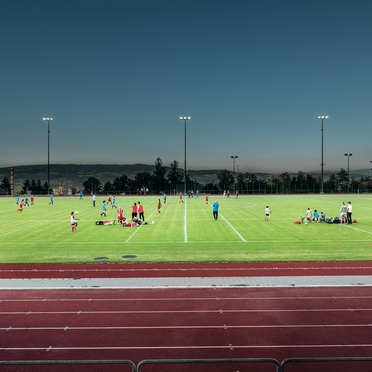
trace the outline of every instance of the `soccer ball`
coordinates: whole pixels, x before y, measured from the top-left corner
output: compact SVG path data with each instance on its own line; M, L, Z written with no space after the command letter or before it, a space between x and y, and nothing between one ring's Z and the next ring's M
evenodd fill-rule
M305 225L307 225L307 222L305 222Z
M76 211L75 210L75 214L78 214L80 212Z

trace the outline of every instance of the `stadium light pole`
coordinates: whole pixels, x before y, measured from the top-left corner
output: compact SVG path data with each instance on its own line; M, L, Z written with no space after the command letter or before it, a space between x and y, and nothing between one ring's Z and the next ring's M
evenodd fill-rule
M48 196L50 193L50 158L50 129L49 122L55 120L52 118L43 118L43 120L48 122L48 176L48 190L47 188Z
M321 189L320 193L324 194L323 187L323 171L324 167L323 156L323 120L330 118L327 116L317 116L319 117L317 118L322 120L322 124L321 133L322 134L321 139L322 137L321 144Z
M350 181L349 166L349 157L353 155L351 154L345 154L343 155L348 157L348 192L349 194L350 186Z
M237 189L239 193L239 170L241 166L242 165L236 165L238 175L237 179L238 177L237 187L238 185Z
M235 193L235 159L239 157L237 156L231 156L231 157L233 160L233 193Z
M185 134L185 144L184 153L185 151L184 160L184 195L186 195L186 121L191 119L191 117L180 117L181 120L184 120L185 124L184 128Z

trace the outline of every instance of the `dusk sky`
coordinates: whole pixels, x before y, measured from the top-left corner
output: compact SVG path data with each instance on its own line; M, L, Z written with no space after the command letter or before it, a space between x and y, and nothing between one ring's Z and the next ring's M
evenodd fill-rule
M0 0L1 76L0 100L1 104L0 167L47 163L47 124L41 118L52 117L50 137L50 163L103 164L153 164L159 156L166 166L176 159L183 168L184 156L184 123L179 116L192 116L187 123L187 169L232 169L232 155L236 156L241 172L320 171L321 154L321 114L330 116L324 123L324 171L337 171L342 167L347 168L347 158L343 153L351 153L350 170L370 167L372 130L372 47L372 1L238 0L104 0Z

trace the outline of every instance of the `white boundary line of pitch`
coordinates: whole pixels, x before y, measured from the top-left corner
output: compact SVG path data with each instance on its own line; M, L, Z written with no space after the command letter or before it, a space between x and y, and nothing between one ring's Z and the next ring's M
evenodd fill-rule
M128 243L131 239L139 230L143 225L140 225L128 238L125 242L126 243ZM147 219L148 219L155 213L157 209L155 209L150 215Z
M243 237L232 225L222 214L218 212L218 215L221 216L221 217L232 229L240 238L243 242L247 242L246 241ZM213 205L208 202L208 205L212 207L213 210Z

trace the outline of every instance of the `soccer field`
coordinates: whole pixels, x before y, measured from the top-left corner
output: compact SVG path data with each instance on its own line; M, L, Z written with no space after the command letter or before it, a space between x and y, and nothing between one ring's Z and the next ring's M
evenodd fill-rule
M116 219L117 210L109 205L106 219L100 216L102 201L108 197L97 197L96 207L92 207L92 197L84 197L83 201L76 197L54 197L54 205L49 205L48 197L36 197L34 207L25 207L22 213L16 212L15 198L0 198L0 263L88 263L99 257L108 257L110 262L188 262L291 261L372 260L372 195L309 195L293 196L261 195L224 198L220 196L210 196L208 205L204 196L184 199L185 203L179 203L179 196L168 196L166 204L162 206L162 214L157 213L157 196L117 197L116 204L122 207L126 216L131 217L131 205L139 200L144 207L145 217L149 224L139 227L97 226L95 221ZM325 213L327 217L338 217L341 203L351 200L353 207L353 216L359 223L349 225L329 224L325 223L295 224L309 207ZM80 211L75 217L80 218L76 233L71 231L70 217L71 211ZM213 220L212 205L217 198L220 204L218 221ZM272 211L269 221L264 221L266 204ZM135 255L133 259L123 259L127 255Z

